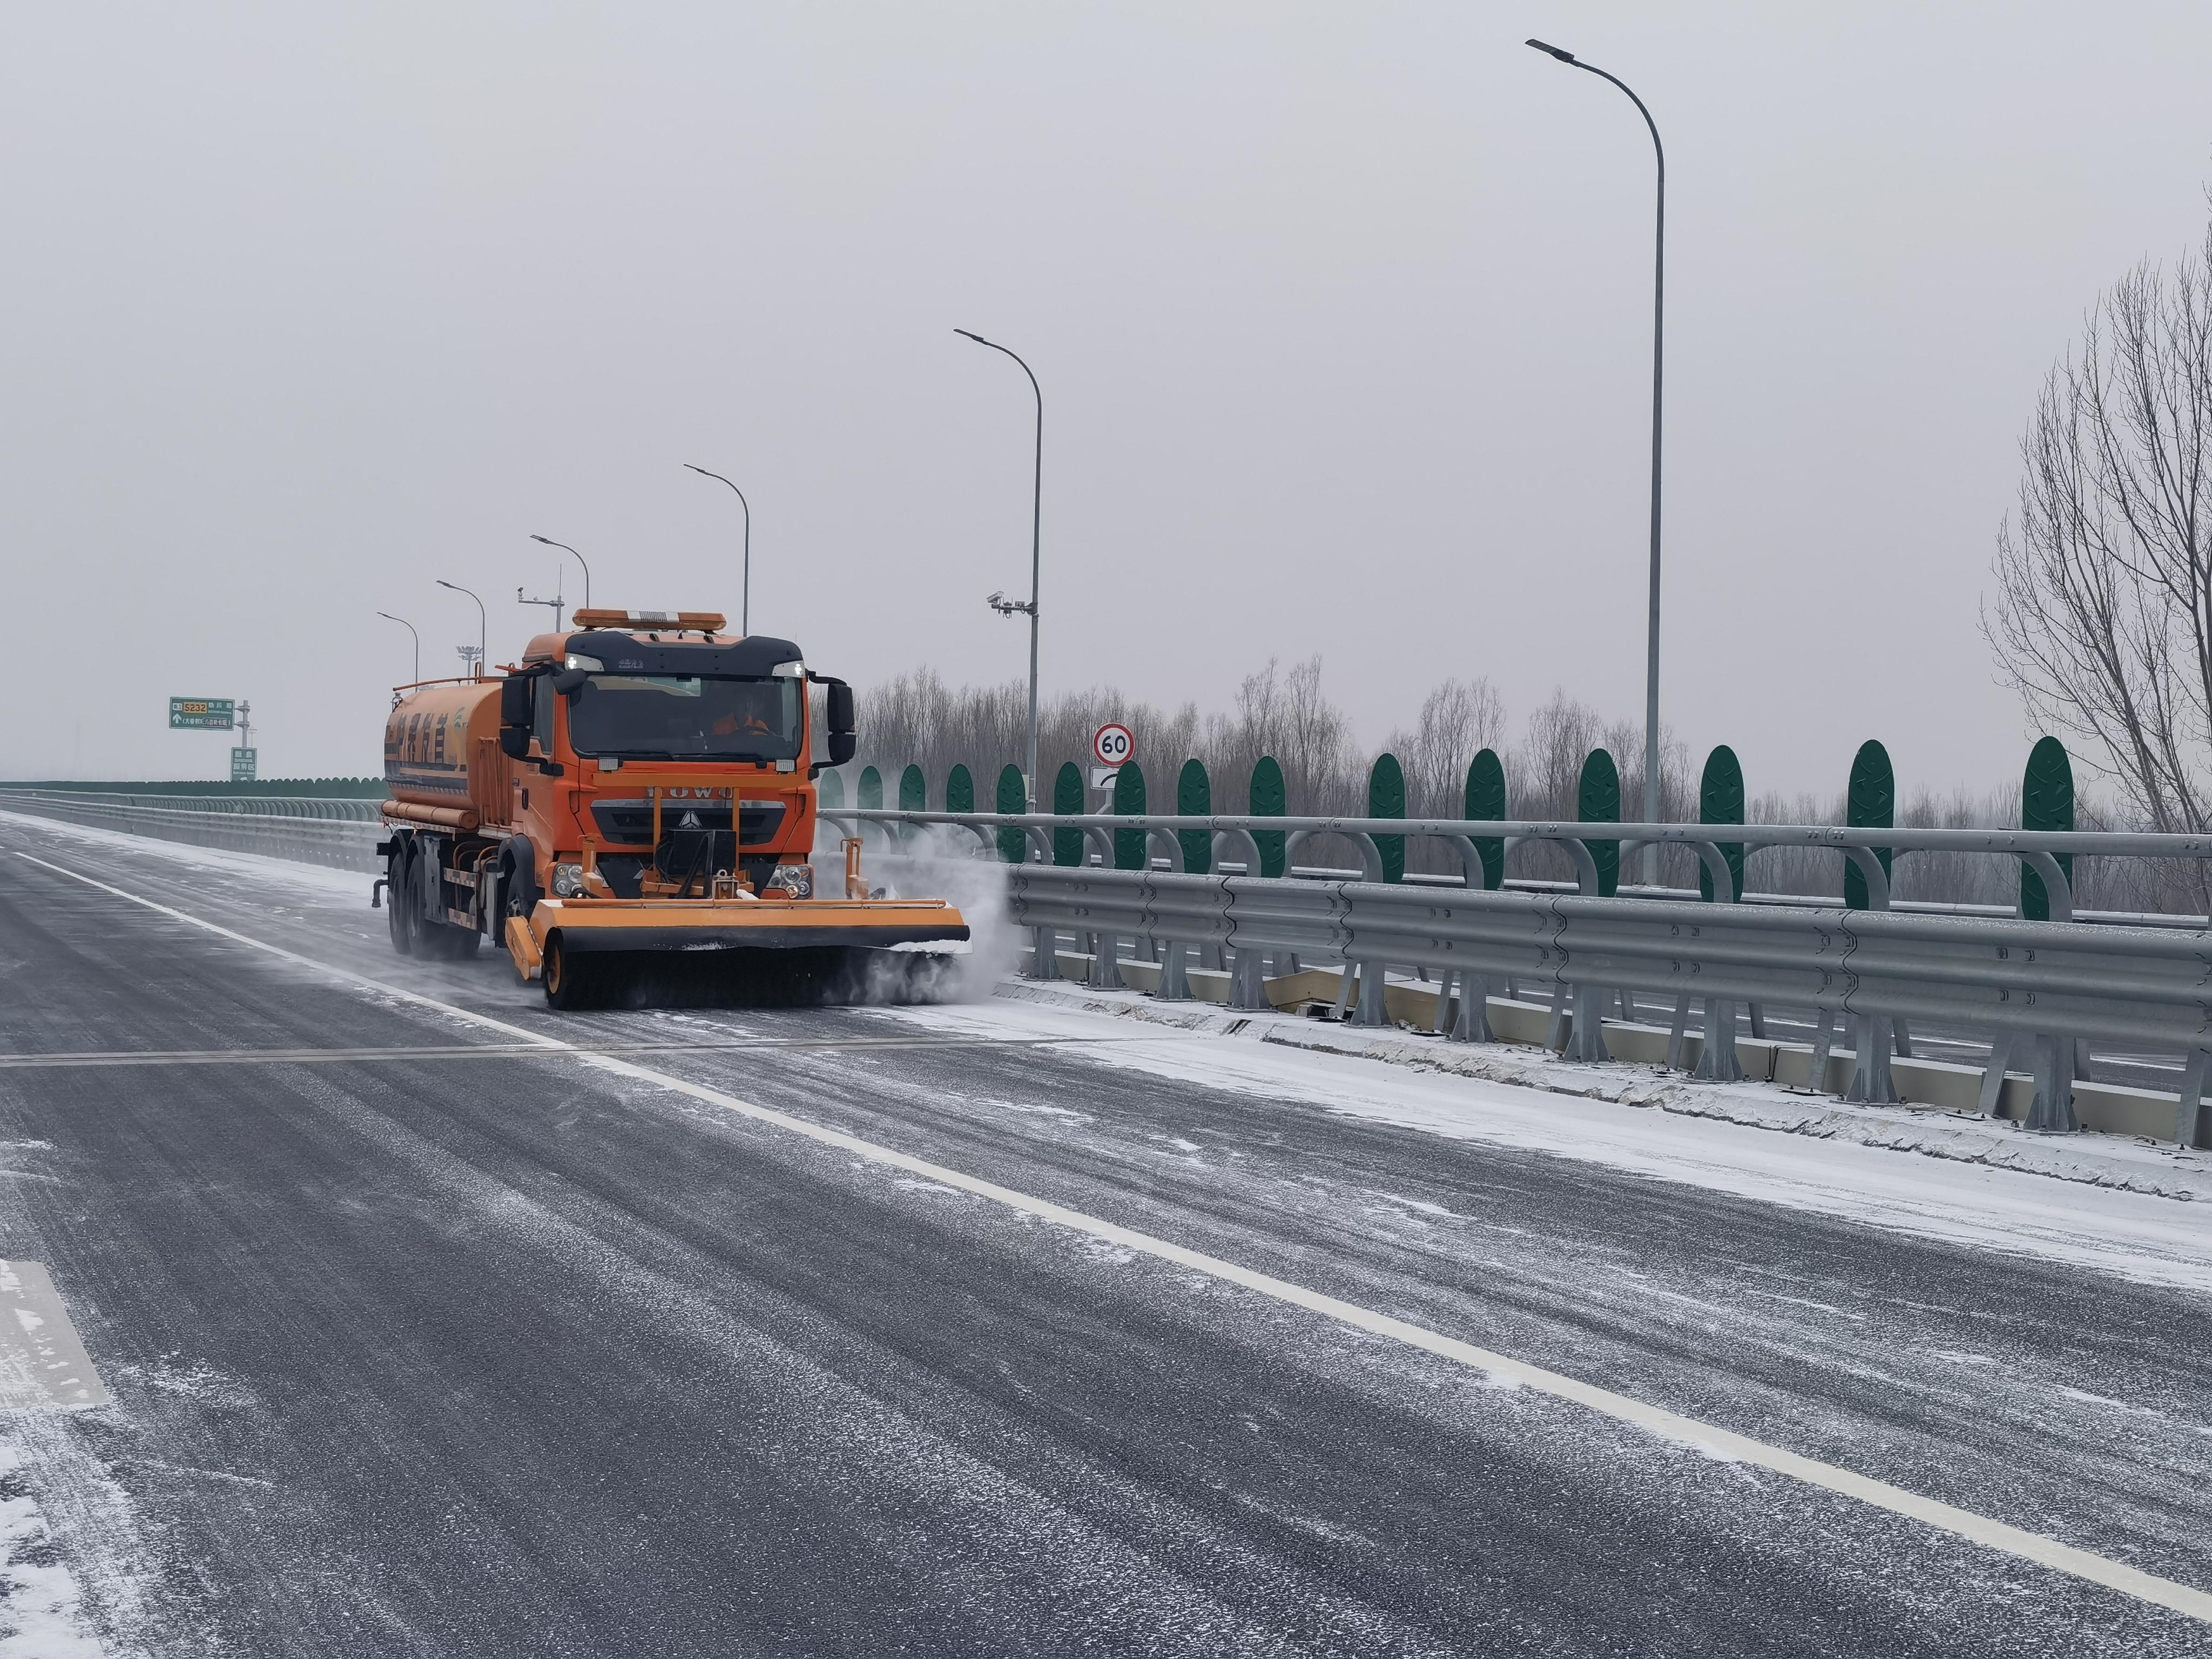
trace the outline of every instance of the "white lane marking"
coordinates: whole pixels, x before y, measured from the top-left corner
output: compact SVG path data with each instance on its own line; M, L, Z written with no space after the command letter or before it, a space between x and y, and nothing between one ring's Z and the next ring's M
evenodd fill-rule
M2212 1594L1819 1460L1810 1458L1277 1278L822 1125L556 1039L263 942L19 851L16 856L128 902L346 981L487 1029L526 1039L533 1048L571 1055L596 1068L649 1083L906 1174L990 1200L997 1204L1486 1372L1497 1383L1529 1388L1717 1457L1770 1471L2212 1625Z
M0 1318L0 1408L21 1410L85 1410L110 1404L110 1396L97 1375L44 1264L33 1261L0 1261L0 1305L14 1316Z

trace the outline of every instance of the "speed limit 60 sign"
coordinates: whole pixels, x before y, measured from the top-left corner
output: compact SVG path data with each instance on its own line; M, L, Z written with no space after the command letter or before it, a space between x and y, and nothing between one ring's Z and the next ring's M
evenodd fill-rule
M1133 758L1134 736L1127 726L1118 723L1110 723L1097 728L1093 739L1094 756L1102 766L1118 767Z

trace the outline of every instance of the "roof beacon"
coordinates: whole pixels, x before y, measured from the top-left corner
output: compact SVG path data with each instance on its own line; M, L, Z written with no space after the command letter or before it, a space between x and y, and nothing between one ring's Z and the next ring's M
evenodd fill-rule
M724 629L727 618L720 613L702 612L672 612L654 611L623 611L586 608L575 611L573 620L576 628L587 630L605 629L634 630L672 629L679 632L692 631L711 634Z

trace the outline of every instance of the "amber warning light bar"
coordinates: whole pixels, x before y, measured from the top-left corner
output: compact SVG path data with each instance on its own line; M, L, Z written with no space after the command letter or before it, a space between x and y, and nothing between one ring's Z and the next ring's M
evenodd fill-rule
M675 612L584 608L574 612L574 623L578 629L657 629L713 633L723 629L727 619L721 613Z

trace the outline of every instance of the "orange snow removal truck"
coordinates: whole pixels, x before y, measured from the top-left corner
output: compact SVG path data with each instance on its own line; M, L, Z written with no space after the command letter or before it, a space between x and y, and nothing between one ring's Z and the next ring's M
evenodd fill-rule
M854 757L854 695L846 682L808 672L799 646L782 639L726 635L721 615L583 610L568 632L541 635L502 676L399 688L384 732L386 874L391 943L401 953L436 959L472 957L485 935L504 945L524 979L539 979L553 1007L693 1000L702 985L775 1001L821 1000L854 994L882 968L915 968L915 949L967 940L963 915L944 900L872 897L860 874L858 841L844 840L831 897L814 865L817 773ZM824 687L825 732L811 729L809 684Z

